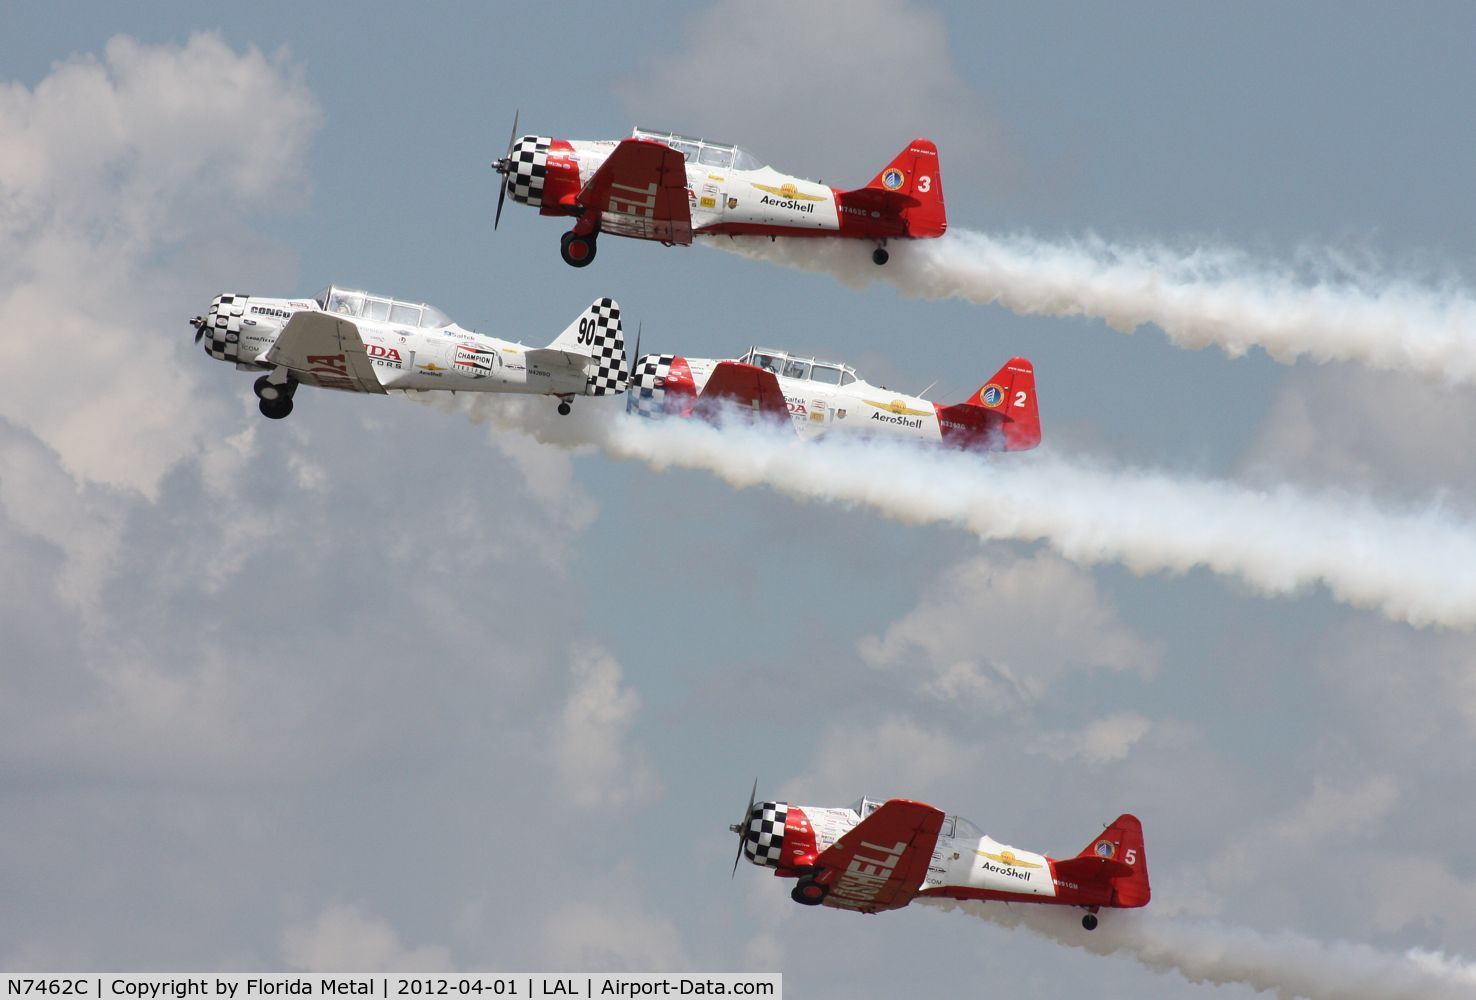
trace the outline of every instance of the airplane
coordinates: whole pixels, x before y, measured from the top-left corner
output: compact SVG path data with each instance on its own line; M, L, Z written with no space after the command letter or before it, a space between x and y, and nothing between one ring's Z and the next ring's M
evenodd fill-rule
M914 139L864 187L844 190L778 172L740 147L663 131L635 128L628 139L587 141L518 134L516 115L507 153L491 165L502 175L494 228L499 224L505 197L539 209L541 215L574 217L573 227L561 238L561 254L568 265L583 268L595 258L600 233L659 241L666 245L690 245L695 237L750 235L852 238L876 243L872 258L880 266L889 260L888 239L936 238L947 230L937 146L925 138Z
M756 346L735 361L649 354L638 358L633 367L626 409L645 416L694 416L719 422L739 414L780 424L789 422L801 438L860 435L921 442L978 451L1025 450L1036 447L1041 438L1033 369L1028 359L1014 357L963 402L947 406L866 383L848 365Z
M916 899L996 900L1082 907L1088 911L1080 922L1087 931L1097 928L1099 909L1143 907L1151 898L1141 822L1129 813L1118 817L1073 858L1057 859L998 843L970 822L920 802L898 798L882 802L863 798L848 808L823 808L768 801L755 803L757 781L743 822L729 826L740 838L733 871L745 855L753 864L774 869L775 876L798 879L790 895L797 903L872 913L901 908Z
M254 384L261 414L270 419L282 419L292 411L296 389L303 384L346 391L385 394L393 390L485 391L552 395L559 399L558 413L568 415L575 395L607 396L624 392L629 379L619 306L612 298L597 299L547 347L530 347L465 330L433 306L330 285L314 299L266 298L234 294L217 295L206 314L192 319L196 339L211 357L235 364L238 370L266 372Z

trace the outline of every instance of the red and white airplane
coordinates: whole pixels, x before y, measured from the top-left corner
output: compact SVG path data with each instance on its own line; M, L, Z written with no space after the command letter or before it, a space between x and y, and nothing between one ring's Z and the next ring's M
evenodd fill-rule
M874 242L873 260L880 266L888 260L888 239L939 237L947 229L937 147L925 138L914 139L864 187L846 191L778 172L747 151L734 146L671 133L638 128L625 140L572 141L528 134L510 142L507 154L492 165L504 177L493 227L499 222L505 197L538 208L542 215L574 217L573 228L562 237L561 252L566 263L582 268L595 258L598 234L605 232L672 245L690 245L695 237L742 235L841 237Z
M639 356L632 370L628 408L644 415L696 416L718 422L735 414L791 423L801 438L860 435L920 442L979 451L1024 450L1036 447L1041 439L1033 367L1027 359L1014 357L963 402L948 406L869 384L847 365L755 346L738 360L717 360L665 355Z
M1001 844L961 817L947 815L930 805L900 798L881 803L863 798L849 808L802 807L780 802L754 802L752 794L744 823L729 826L741 838L733 870L744 855L754 864L774 869L775 876L798 879L790 894L796 902L872 913L899 908L914 900L939 897L963 900L994 900L1076 906L1088 910L1081 923L1088 931L1097 927L1099 909L1143 907L1151 896L1141 823L1128 813L1115 819L1075 857L1060 860Z

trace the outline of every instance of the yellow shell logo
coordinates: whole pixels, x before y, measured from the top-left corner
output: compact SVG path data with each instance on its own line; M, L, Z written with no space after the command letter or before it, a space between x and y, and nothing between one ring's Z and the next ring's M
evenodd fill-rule
M788 198L795 198L798 193L797 187L792 183L786 183L780 187L781 196Z
M889 407L892 412L897 414L901 414L909 412L908 408L903 400L899 399L895 399L890 403Z
M1007 865L1015 865L1016 861L1016 857L1013 852L1009 850L1005 850L1000 853L999 858L1000 861Z

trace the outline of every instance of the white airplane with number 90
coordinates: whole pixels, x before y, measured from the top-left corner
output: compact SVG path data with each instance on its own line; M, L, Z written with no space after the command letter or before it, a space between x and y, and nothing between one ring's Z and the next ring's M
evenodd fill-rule
M208 355L244 370L262 372L254 387L263 416L279 420L292 412L294 391L303 384L354 392L384 394L393 390L486 391L558 396L560 414L569 414L571 400L578 395L602 396L623 393L629 380L619 306L610 297L596 300L546 348L530 347L464 330L432 306L331 286L314 299L290 299L227 295L217 296L206 314L191 321Z

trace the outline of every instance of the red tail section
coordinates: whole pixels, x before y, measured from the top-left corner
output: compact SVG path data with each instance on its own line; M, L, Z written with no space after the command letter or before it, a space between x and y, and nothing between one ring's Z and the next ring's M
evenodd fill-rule
M937 407L944 442L966 448L986 450L1026 450L1036 447L1041 439L1033 367L1027 358L1017 357L1009 361L976 392L961 404Z
M904 195L916 203L901 212L909 236L917 238L940 237L946 229L946 218L938 152L934 143L924 138L916 138L868 183L867 188Z
M1141 822L1130 813L1120 816L1079 853L1078 858L1099 858L1120 863L1128 868L1127 874L1112 879L1112 900L1109 905L1128 908L1144 906L1149 902L1151 894Z

